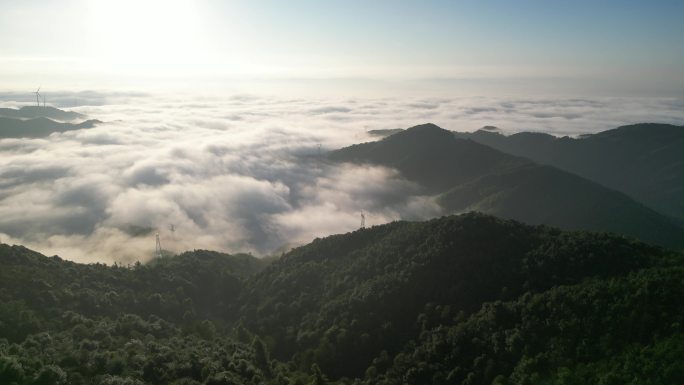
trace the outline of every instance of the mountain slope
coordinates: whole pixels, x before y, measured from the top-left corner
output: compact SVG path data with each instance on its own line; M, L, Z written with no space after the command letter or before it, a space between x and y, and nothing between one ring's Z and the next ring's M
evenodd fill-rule
M426 187L428 193L439 194L438 202L449 213L475 210L498 216L534 224L546 224L568 229L584 229L596 231L609 231L637 237L645 241L676 248L684 248L684 229L670 219L633 200L621 193L556 168L536 164L525 159L506 154L471 140L455 138L453 134L434 125L428 124L414 127L379 141L355 145L332 152L329 156L335 161L378 164L395 168L406 178L417 182Z
M376 359L365 384L431 383L436 384L608 384L677 384L684 378L684 368L680 358L684 352L684 336L680 324L684 319L678 304L684 293L684 269L680 267L667 269L651 268L607 280L591 278L574 285L562 285L541 293L528 293L513 301L497 301L486 304L464 322L449 326L441 324L439 311L427 312L422 333L416 344L409 345L391 361Z
M590 179L608 187L619 190L667 215L684 219L684 127L665 124L635 124L581 137L577 139L567 137L559 138L547 134L533 133L520 133L508 136L482 130L472 133L455 133L458 138L467 138L511 154L528 158L541 163L552 165Z
M418 182L433 192L440 192L455 185L492 172L514 168L528 161L503 153L469 140L456 140L451 133L433 124L423 124L398 133L376 142L362 143L331 152L328 157L335 161L378 164L398 169L407 178Z
M36 138L49 136L51 133L92 128L101 121L96 120L89 120L76 124L57 122L47 118L39 118L24 120L4 117L0 117L0 139L5 138Z
M241 281L264 268L266 263L254 257L242 254L234 255L199 250L184 253L179 256L154 260L146 265L138 264L128 268L122 266L110 267L100 264L84 265L62 260L58 257L49 258L20 246L0 245L0 300L4 303L15 301L39 306L33 310L47 318L60 317L64 311L74 311L89 317L102 316L115 316L120 313L132 313L145 318L152 314L170 321L179 321L190 315L194 317L224 317L229 314L241 288ZM18 314L5 314L6 318L0 317L0 336L11 339L23 337L21 333L10 337L12 326L20 322ZM21 330L28 332L26 324Z
M0 108L0 117L4 117L22 119L29 119L40 118L40 117L63 121L69 121L84 118L84 115L76 112L63 110L47 106L43 107L37 106L25 106L18 109L4 108Z
M684 244L682 228L653 210L640 204L623 194L613 190L607 189L581 177L561 171L549 166L529 165L509 172L483 176L472 181L458 186L439 196L437 201L450 212L477 211L505 218L518 220L531 224L545 224L573 230L607 231L634 236L648 242L684 250Z
M58 257L47 257L22 247L0 244L0 384L40 384L61 385L110 384L152 385L173 384L263 384L270 378L274 378L267 352L259 339L238 339L226 330L227 323L222 317L229 318L231 303L238 294L245 276L264 268L262 262L247 255L234 256L201 250L159 260L149 265L136 265L130 268L98 264L84 265L62 260Z
M331 378L367 376L370 383L374 383L372 373L367 371L370 365L385 371L391 364L395 355L405 349L412 349L414 339L421 335L421 330L431 330L442 325L460 325L489 301L514 301L526 293L542 293L559 285L576 285L591 277L603 282L646 268L669 265L674 260L665 251L617 237L602 234L566 233L545 227L533 227L478 214L469 214L416 223L399 222L326 238L294 250L248 281L242 296L241 323L268 342L275 357L282 360L292 359L299 367L307 367L316 362ZM403 362L404 369L418 370L418 361ZM440 350L433 357L444 359ZM427 383L431 381L409 381L409 383Z
M445 384L612 383L676 384L682 373L681 356L684 309L678 305L684 292L684 261L681 254L612 235L562 231L542 226L537 228L476 213L421 222L398 222L320 239L294 250L267 267L247 255L232 256L200 250L129 267L79 264L45 256L19 246L0 246L0 383L35 384L308 384L388 384L419 383Z

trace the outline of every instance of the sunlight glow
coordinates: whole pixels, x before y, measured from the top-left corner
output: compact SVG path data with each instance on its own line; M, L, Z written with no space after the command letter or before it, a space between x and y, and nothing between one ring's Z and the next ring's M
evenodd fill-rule
M99 70L112 73L139 76L161 76L185 74L206 70L212 67L212 63L209 45L202 27L200 12L192 0L118 0L116 1L95 1L90 3L91 11L89 20L92 24L91 49Z

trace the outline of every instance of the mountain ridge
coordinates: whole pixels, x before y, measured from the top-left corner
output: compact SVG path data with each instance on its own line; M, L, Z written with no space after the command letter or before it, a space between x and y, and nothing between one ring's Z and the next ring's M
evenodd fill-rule
M30 119L43 117L55 120L66 121L70 121L84 118L85 115L72 111L67 111L49 106L24 106L18 109L6 108L0 108L0 116L2 117L26 119Z
M684 229L673 220L656 212L622 193L555 167L542 165L521 157L505 153L471 139L460 137L433 124L426 124L413 127L378 141L354 145L331 152L328 156L332 161L377 164L397 169L403 177L424 186L428 194L434 194L447 214L473 210L533 224L546 224L567 229L584 229L596 231L612 231L637 237L666 246L684 249ZM488 131L486 135L500 135Z
M551 165L584 177L611 188L622 192L668 216L684 219L684 163L681 158L684 148L684 126L654 123L641 123L627 125L578 138L560 137L538 133L519 133L507 136L500 134L480 130L473 133L453 133L457 138L470 139L516 156L522 156L537 162Z
M102 122L95 119L87 120L76 124L59 122L43 117L33 118L25 120L5 117L0 117L0 139L5 138L37 138L46 137L53 133L60 133L74 130L89 129Z
M334 378L360 375L372 360L383 351L391 357L399 352L413 334L418 332L416 322L429 305L451 308L443 318L446 323L452 317L464 319L478 309L482 302L514 299L526 292L542 292L555 285L575 285L590 276L608 278L668 260L652 257L664 251L642 243L605 234L578 232L564 232L544 226L530 226L481 214L472 213L439 218L423 222L397 222L324 238L294 250L250 279L243 294L240 323L256 334L269 336L273 356L282 360L292 359L304 368L315 363ZM365 336L366 330L375 330L374 334ZM365 314L363 321L358 320L359 314Z

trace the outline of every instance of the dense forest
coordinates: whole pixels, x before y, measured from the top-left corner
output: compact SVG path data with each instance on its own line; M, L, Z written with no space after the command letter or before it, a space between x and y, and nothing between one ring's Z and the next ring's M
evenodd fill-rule
M130 266L84 265L42 255L20 246L0 245L0 384L493 384L680 384L684 379L684 307L684 257L679 253L607 233L567 232L544 226L529 226L480 214L466 214L419 222L397 222L320 239L271 260L199 250Z

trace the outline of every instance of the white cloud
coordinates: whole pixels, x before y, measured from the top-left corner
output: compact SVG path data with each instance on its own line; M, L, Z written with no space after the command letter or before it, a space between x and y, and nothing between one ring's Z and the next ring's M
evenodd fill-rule
M3 242L20 243L43 252L81 261L128 261L149 258L154 250L154 231L160 231L163 246L176 252L200 247L231 252L250 251L259 254L269 253L287 244L308 242L315 237L357 229L362 209L367 215L367 226L399 219L423 219L440 214L437 206L419 187L400 178L395 171L379 167L325 164L318 156L318 152L370 140L367 130L406 127L430 121L450 130L469 131L492 124L508 132L531 130L574 135L608 129L624 124L648 121L684 124L684 101L677 99L649 99L609 98L545 100L486 98L418 99L299 99L238 95L221 99L181 95L163 98L136 93L54 93L53 102L61 106L76 105L75 110L105 122L92 129L67 132L40 139L0 139L0 237ZM0 93L0 105L18 105L32 103L16 93ZM177 228L173 234L167 229L171 223Z

